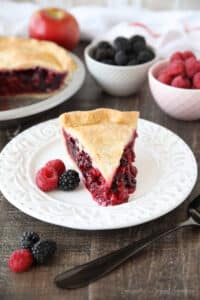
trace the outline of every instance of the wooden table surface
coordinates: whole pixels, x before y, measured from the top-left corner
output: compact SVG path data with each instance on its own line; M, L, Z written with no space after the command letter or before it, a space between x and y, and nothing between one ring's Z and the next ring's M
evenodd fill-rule
M185 229L169 236L162 240L155 242L152 246L124 264L109 275L85 288L74 290L61 290L55 287L53 283L54 276L62 271L75 265L81 264L125 245L134 240L139 239L159 230L164 230L176 223L185 219L187 206L192 197L200 192L198 184L193 191L192 195L178 208L164 217L146 224L131 228L111 231L83 231L64 228L42 222L24 214L7 202L4 196L0 193L0 300L65 300L105 300L131 299L146 300L161 300L166 299L173 300L200 299L200 234L197 230ZM166 116L155 104L149 91L148 84L144 83L139 94L124 98L113 97L105 94L88 74L86 80L80 91L72 98L60 106L46 113L28 120L24 124L9 128L0 129L0 149L2 149L13 136L32 125L57 116L62 112L79 109L86 110L98 107L107 107L125 110L140 110L142 118L153 121L170 129L182 137L192 149L198 161L200 152L200 122L187 122L177 121ZM58 250L54 258L48 266L43 266L32 269L28 272L16 275L8 270L7 261L10 253L19 247L19 237L23 231L28 230L36 231L44 238L50 238L57 242ZM83 45L77 51L82 58Z

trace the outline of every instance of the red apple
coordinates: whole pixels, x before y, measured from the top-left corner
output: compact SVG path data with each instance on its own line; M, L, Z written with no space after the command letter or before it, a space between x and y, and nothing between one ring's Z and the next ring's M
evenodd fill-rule
M47 40L52 41L67 49L72 50L75 48L79 41L80 37L80 31L79 26L74 16L64 10L56 8L46 8L38 11L33 14L30 20L29 27L29 33L30 37L42 40Z

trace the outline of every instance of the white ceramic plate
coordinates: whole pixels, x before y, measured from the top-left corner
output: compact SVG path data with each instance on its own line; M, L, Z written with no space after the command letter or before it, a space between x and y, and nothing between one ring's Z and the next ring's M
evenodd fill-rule
M83 64L79 58L75 54L69 53L75 61L77 65L77 69L75 70L65 88L64 88L59 92L52 96L46 99L41 100L33 99L29 99L5 100L0 100L0 121L4 121L9 120L26 117L32 115L45 111L54 107L69 99L71 97L79 90L84 81L85 77L85 69Z
M128 203L111 207L99 207L91 198L90 194L81 184L79 188L72 192L54 191L47 193L40 191L36 186L34 182L35 172L50 159L60 158L64 160L66 165L70 167L70 162L66 161L66 156L64 146L61 140L57 120L48 121L37 125L25 131L12 140L3 150L0 155L0 189L9 202L27 214L43 221L67 227L90 230L101 229L114 229L137 225L157 218L171 211L184 201L191 191L196 181L197 175L197 164L193 154L189 147L176 135L170 131L162 127L151 122L139 119L138 130L139 136L136 142L136 164L138 169L137 186L137 192L131 196Z

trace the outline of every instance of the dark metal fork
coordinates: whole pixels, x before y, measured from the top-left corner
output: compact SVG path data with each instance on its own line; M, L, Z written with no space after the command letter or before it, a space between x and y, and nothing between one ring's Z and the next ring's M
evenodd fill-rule
M200 226L200 194L192 201L188 207L188 218L184 221L180 223L172 228L166 231L159 233L154 233L143 239L135 241L128 245L118 250L112 252L104 256L98 258L85 264L75 267L60 274L55 277L55 283L59 288L66 289L70 289L83 287L100 278L107 274L113 270L129 258L143 249L149 245L153 242L179 229L189 226Z

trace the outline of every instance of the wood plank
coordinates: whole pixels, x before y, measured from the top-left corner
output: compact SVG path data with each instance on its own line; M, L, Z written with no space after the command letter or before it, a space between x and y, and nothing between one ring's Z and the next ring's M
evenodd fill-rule
M159 241L133 259L131 259L111 274L86 288L69 291L63 291L56 288L53 283L54 276L66 269L78 264L86 262L129 243L130 241L142 238L153 232L166 229L185 218L187 205L193 196L171 213L157 220L136 227L112 231L85 231L73 230L56 226L39 221L24 214L8 203L0 193L0 300L7 300L65 300L101 300L106 298L110 300L126 299L151 300L177 300L200 299L199 279L200 275L200 247L198 231L189 229L181 231L167 237L163 240ZM139 94L122 98L114 97L104 94L88 74L86 81L82 89L71 99L58 107L27 122L16 130L20 131L34 124L55 117L65 110L90 109L97 107L111 107L125 110L140 109L141 117L158 123L172 130L181 136L190 146L198 159L200 152L200 122L184 122L175 120L168 117L158 108L151 96L147 83L143 85ZM32 230L38 232L44 238L55 239L59 247L55 257L48 266L44 266L33 269L27 273L15 275L10 272L7 267L7 260L11 251L19 247L19 237L24 230ZM0 129L0 150L14 134L15 136L16 128L7 129ZM192 195L200 193L200 187L196 186ZM78 51L82 57L83 48L80 47Z

